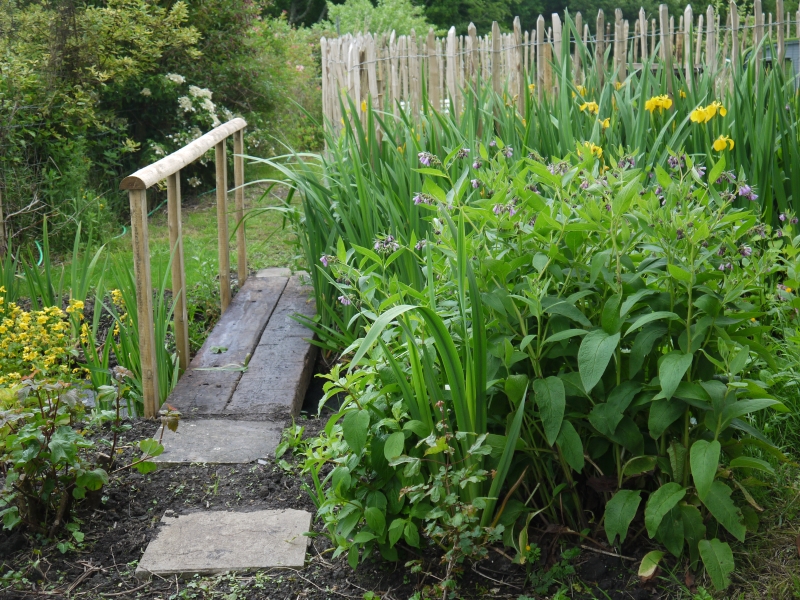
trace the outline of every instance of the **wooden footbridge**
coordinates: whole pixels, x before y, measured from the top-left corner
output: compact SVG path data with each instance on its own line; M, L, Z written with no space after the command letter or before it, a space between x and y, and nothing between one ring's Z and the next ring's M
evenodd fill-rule
M263 415L279 410L298 414L314 365L314 346L308 343L309 331L291 318L294 313L314 315L314 305L309 301L310 291L300 275L292 275L288 269L266 269L248 278L244 216L244 119L237 118L219 126L176 152L138 171L122 181L120 188L129 192L130 207L145 418L155 418L161 405L156 360L147 215L147 189L166 179L174 310L174 328L181 378L167 401L181 412L184 418L235 415L241 417ZM190 362L181 215L180 171L213 148L215 152L220 297L222 317L197 355ZM230 250L228 220L229 210L228 197L234 195L234 211L238 225L236 232L237 268L239 292L231 299ZM227 138L233 136L234 189L228 190Z

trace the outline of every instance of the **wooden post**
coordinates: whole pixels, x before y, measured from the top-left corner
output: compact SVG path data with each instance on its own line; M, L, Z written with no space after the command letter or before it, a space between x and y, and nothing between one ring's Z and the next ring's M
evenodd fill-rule
M447 59L446 60L446 83L451 106L451 113L456 120L460 114L459 107L459 100L457 92L456 79L456 33L454 25L448 32L446 44Z
M655 51L656 29L656 20L651 18L650 25L650 30L652 33L650 37L650 56L654 58L655 56Z
M514 46L512 54L515 60L512 67L515 73L516 81L517 108L521 116L525 117L525 101L526 83L523 71L523 61L524 49L522 37L521 23L518 16L513 20L514 32Z
M218 232L218 247L219 265L221 310L223 314L231 302L230 277L229 239L228 230L227 192L227 152L226 141L224 140L215 145L216 173L216 189Z
M684 34L683 15L680 15L678 27L676 31L675 38L675 61L678 66L683 65L684 45Z
M605 71L604 52L605 54L604 39L604 34L605 26L603 9L599 9L597 14L596 23L596 32L595 55L599 87L602 88L604 80Z
M693 89L694 63L692 48L692 38L693 14L691 5L687 5L685 9L683 18L684 24L684 55L685 77L689 90Z
M496 21L492 23L491 38L492 47L491 64L491 68L492 86L494 93L502 97L503 89L503 84L501 80L501 36L498 23Z
M536 39L537 47L536 66L537 70L536 89L539 102L543 100L545 61L545 54L544 50L545 46L544 19L542 15L538 15L537 24Z
M553 50L552 45L552 29L549 28L546 35L546 42L543 48L544 52L544 82L543 86L548 94L552 97L554 89L552 65L552 54Z
M2 189L0 189L0 259L4 259L7 249L7 239L5 225L5 221L3 212Z
M639 16L639 29L641 52L641 57L642 63L646 62L648 57L647 46L647 22L645 10L640 7Z
M623 36L621 42L623 51L622 55L621 74L623 83L627 76L628 54L628 42L630 31L629 21L626 18L623 22L622 30Z
M624 59L623 55L624 51L624 47L623 34L624 36L622 13L621 9L616 9L615 12L614 33L613 57L613 68L617 73L617 81L622 82L623 80L622 75Z
M559 15L553 12L552 17L553 41L553 47L555 58L555 62L559 69L562 61L562 24Z
M777 67L782 69L784 63L785 53L785 41L784 37L785 31L785 24L779 24L777 26ZM780 22L780 17L785 14L783 0L776 0L777 12L778 19Z
M796 37L800 38L800 8L799 7L795 15L796 19Z
M702 49L701 43L702 44L704 16L703 17L702 12L698 17L698 27L696 36L695 53L694 62L696 69L701 65Z
M237 226L237 273L239 289L247 279L248 273L245 228L244 215L244 187L245 182L244 171L244 141L243 130L239 130L233 134L234 156L234 177L236 218Z
M715 16L713 6L708 6L706 16L707 21L706 44L706 54L705 63L706 67L712 76L713 77L716 71L716 57L717 51L716 47L715 26Z
M661 46L662 60L664 60L668 92L669 96L673 96L673 82L674 74L672 64L672 55L671 40L668 34L668 29L669 17L667 5L661 4L659 7Z
M579 39L583 31L583 22L581 13L577 11L575 18L575 43L573 59L573 78L576 85L580 85L582 82L581 59L581 51Z
M756 78L758 78L761 70L763 59L763 50L760 45L764 37L764 17L761 0L754 0L755 26L753 30L753 45L758 48L756 55Z
M168 218L168 225L171 255L171 270L172 290L174 305L174 328L176 347L181 373L188 368L190 353L188 331L188 315L187 311L183 245L182 236L180 179L180 172L167 176Z
M468 30L468 34L470 53L470 78L475 89L477 92L480 78L480 73L479 42L477 37L475 24L470 23Z
M328 66L328 45L326 37L322 37L320 40L320 48L321 78L322 106L323 126L326 127L328 122L332 121L329 108L330 103L329 98Z
M133 259L135 278L139 339L139 350L141 366L143 403L145 418L154 418L160 407L160 398L154 334L152 298L153 292L150 265L146 193L145 189L128 191L131 216L131 231L133 246Z
M436 50L436 40L433 28L430 28L427 37L428 61L428 97L431 108L437 112L441 110L441 100L439 94L439 89L438 85L439 77L439 69L438 56Z
M632 49L632 63L639 63L639 45L638 41L640 37L640 22L638 19L634 21L634 31Z

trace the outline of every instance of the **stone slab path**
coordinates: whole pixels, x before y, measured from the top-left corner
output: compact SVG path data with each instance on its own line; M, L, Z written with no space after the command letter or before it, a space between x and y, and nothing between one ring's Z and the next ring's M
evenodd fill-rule
M292 276L288 269L264 269L245 282L166 402L183 413L177 432L163 431L164 453L156 459L163 468L187 463L240 464L272 457L290 417L298 415L313 372L317 348L308 342L311 332L290 317L296 313L313 317L316 308L310 298L311 290L298 275ZM247 512L214 511L164 515L158 534L148 546L136 571L138 577L208 574L249 569L277 567L303 568L308 538L302 535L310 529L312 513L288 509ZM163 434L160 427L154 434L157 439Z
M179 515L165 515L162 519L162 528L158 535L149 545L136 570L137 578L148 579L151 575L168 576L190 574L210 574L232 571L276 567L303 568L308 538L302 535L310 529L312 515L305 511L287 509L244 512L211 511Z

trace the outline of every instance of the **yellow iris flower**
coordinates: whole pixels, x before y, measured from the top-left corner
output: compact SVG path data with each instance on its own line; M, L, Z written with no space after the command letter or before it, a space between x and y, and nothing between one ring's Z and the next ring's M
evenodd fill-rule
M726 108L718 101L715 101L705 107L698 107L690 113L690 118L693 122L700 123L705 123L709 121L718 114L722 117L726 116L727 112Z
M610 125L610 118L606 118L604 119L598 119L599 123L600 123L602 128L605 129L609 127Z
M646 110L652 113L657 109L661 111L665 109L669 110L672 106L672 99L665 95L658 95L660 96L655 96L646 101L645 106Z
M713 142L712 146L715 151L720 152L724 151L727 146L731 151L734 147L734 141L730 137L721 135Z
M602 158L603 151L601 147L598 146L593 143L587 141L583 143L583 148L589 152L590 154L595 156L598 158Z
M585 103L581 104L579 108L582 112L585 111L589 112L590 114L597 115L599 111L599 106L595 101L585 102Z

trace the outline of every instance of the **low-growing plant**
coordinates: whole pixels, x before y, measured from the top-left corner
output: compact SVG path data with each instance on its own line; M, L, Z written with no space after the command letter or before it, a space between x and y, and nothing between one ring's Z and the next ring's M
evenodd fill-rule
M79 388L67 383L37 380L32 376L15 387L2 389L0 399L0 462L6 479L0 493L0 512L5 529L11 529L20 524L47 538L54 538L64 526L78 542L83 538L74 524L68 522L73 502L100 490L108 481L108 469L113 468L118 435L122 431L119 404L123 390L107 389L102 392L116 396L116 411L99 411L87 416ZM86 430L112 421L113 438L110 455L99 455L105 458L100 465L95 455L96 443L88 436ZM143 455L130 465L145 473L155 469L155 463L149 460L164 450L156 440L143 440L138 443ZM124 374L118 377L120 387Z
M611 544L624 545L633 523L676 557L686 556L693 570L703 565L716 588L726 587L734 567L729 538L743 541L759 510L748 488L784 456L755 425L758 411L785 411L785 406L768 391L783 325L795 319L796 218L782 212L776 228L761 222L757 213L733 206L749 190L743 174L725 170L725 158L702 165L698 158L670 151L668 165L637 170L635 158L598 152L588 142L560 161L543 160L493 140L489 145L447 147L447 157L420 153L420 188L408 191L409 220L426 222L420 238L407 222L376 222L371 248L345 236L332 239L314 279L334 288L338 303L328 305L340 324L366 323L366 334L343 350L347 366L332 370L325 394L346 394L345 403L306 453L320 515L340 554L347 551L354 566L359 551L377 546L388 558L401 537L409 545L420 543L420 524L430 542L442 542L446 556L480 556L472 551L497 536L520 553L533 514L577 531L589 529L588 510ZM447 503L441 490L451 478L459 483Z

